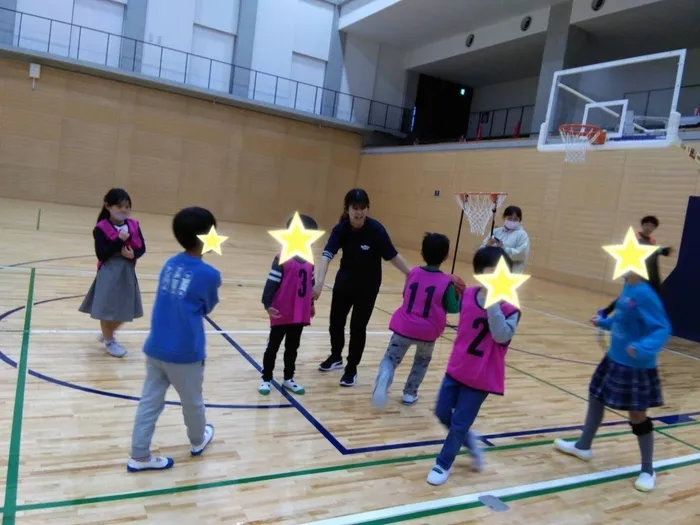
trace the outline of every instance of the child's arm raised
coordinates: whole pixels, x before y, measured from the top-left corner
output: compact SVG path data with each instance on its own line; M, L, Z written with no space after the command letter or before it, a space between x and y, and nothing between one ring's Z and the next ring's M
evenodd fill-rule
M487 308L489 328L493 340L499 343L506 343L512 339L515 333L516 328L520 318L520 312L515 312L506 318L501 309L499 304L494 304Z
M119 237L113 241L109 240L103 231L99 228L95 228L93 232L95 251L97 258L104 263L111 257L116 254L121 252L124 242Z

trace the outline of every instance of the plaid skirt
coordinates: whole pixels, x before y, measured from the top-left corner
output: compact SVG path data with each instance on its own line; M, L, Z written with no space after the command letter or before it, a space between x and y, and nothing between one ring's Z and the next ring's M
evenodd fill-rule
M606 355L597 368L592 377L589 387L589 395L601 401L608 408L629 411L645 411L649 408L663 405L663 400L660 379L656 368L650 369L635 368L619 364L613 361Z

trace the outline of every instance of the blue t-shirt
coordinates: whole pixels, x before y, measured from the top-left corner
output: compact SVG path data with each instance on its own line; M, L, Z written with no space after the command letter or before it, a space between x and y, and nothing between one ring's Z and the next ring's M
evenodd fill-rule
M218 289L221 284L220 272L200 259L181 253L170 258L165 264L160 273L155 301L152 312L151 329L143 348L144 353L148 356L165 362L181 364L196 363L204 360L206 356L203 317L211 312L218 302Z
M671 326L660 299L657 294L647 282L641 282L634 285L625 283L621 294L616 303L614 315L606 319L599 320L600 327L611 332L610 345L608 352L609 358L615 362L629 367L650 369L657 367L657 355L663 348L671 334ZM630 346L636 349L636 358L631 357L626 350Z

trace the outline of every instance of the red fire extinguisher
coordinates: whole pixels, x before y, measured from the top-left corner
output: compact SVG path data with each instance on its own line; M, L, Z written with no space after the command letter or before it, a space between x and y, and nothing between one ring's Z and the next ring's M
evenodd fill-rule
M515 125L513 137L516 138L520 136L521 125L521 121L517 121Z
M477 130L476 140L481 140L482 136L482 126L483 125L479 124Z

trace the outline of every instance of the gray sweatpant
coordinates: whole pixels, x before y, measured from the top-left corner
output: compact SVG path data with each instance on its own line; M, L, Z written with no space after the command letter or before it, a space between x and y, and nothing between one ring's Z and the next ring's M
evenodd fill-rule
M165 407L165 397L170 384L174 387L180 398L185 423L189 440L194 447L203 444L206 422L205 409L203 397L204 362L189 364L177 364L164 362L147 356L146 361L146 376L140 401L138 407L133 428L131 458L145 458L151 455L150 448L155 429L156 422Z
M384 357L380 363L380 370L385 369L390 375L389 386L393 382L394 372L401 362L409 348L415 344L417 347L412 367L405 385L403 393L410 395L415 396L424 378L432 358L435 342L426 342L410 339L394 333L391 338L386 352Z

